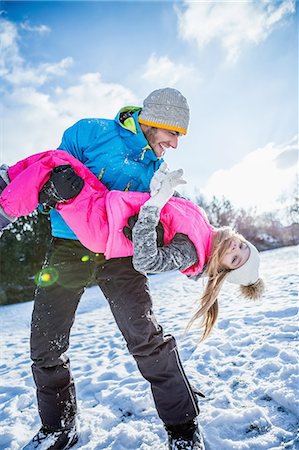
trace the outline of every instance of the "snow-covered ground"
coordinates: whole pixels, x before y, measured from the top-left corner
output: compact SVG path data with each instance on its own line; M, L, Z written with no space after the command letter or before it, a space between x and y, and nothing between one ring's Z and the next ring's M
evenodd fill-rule
M234 286L227 284L221 292L220 315L216 328L206 342L197 346L197 329L184 335L185 328L201 290L201 282L194 283L178 272L150 277L156 315L166 332L172 332L177 338L182 360L191 382L206 394L206 399L201 402L200 421L205 438L207 450L224 450L299 449L299 443L296 437L299 411L298 390L299 384L296 340L298 336L298 279L298 248L292 247L262 253L262 272L267 284L267 293L261 301L252 302L243 300ZM86 292L81 302L72 334L70 355L77 388L81 437L74 449L139 450L165 450L166 435L163 426L156 413L148 384L140 375L132 358L127 352L123 339L115 325L111 314L98 288L94 287ZM0 307L2 350L0 367L1 379L0 397L1 411L0 449L18 450L30 439L40 425L36 408L35 393L30 370L29 347L29 327L32 302L23 304Z

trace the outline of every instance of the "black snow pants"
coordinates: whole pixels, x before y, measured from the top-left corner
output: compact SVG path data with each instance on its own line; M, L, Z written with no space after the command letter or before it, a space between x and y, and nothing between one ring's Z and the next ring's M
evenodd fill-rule
M198 413L197 401L188 381L180 361L174 337L170 335L163 335L162 327L157 323L152 310L152 302L146 276L133 269L131 257L106 260L102 254L96 254L88 250L75 240L53 238L40 277L39 286L36 291L31 330L31 357L33 361L32 370L37 389L38 407L42 423L52 429L66 428L73 425L76 414L76 397L74 383L71 373L69 360L65 353L69 346L69 336L79 301L86 287L93 276L108 301L115 320L126 342L129 351L135 359L142 375L150 383L157 411L164 424L174 425L184 423L196 417Z

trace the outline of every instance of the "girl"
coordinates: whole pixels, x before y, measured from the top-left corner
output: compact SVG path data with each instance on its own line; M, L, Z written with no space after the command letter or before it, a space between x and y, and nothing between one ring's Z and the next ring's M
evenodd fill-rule
M218 295L225 280L240 285L242 296L253 299L260 297L264 290L264 283L259 277L259 255L257 249L241 235L229 227L216 229L209 222L203 210L188 200L173 196L175 187L184 183L182 170L169 172L165 163L161 165L151 181L151 194L135 192L110 191L80 162L64 151L54 150L34 155L19 162L10 168L2 166L0 184L4 189L0 197L0 228L2 222L2 228L16 218L30 213L37 207L40 197L47 198L52 203L75 233L82 244L94 252L104 253L106 259L133 255L133 262L135 269L141 272L157 273L172 270L179 270L188 276L197 279L203 275L207 277L207 281L198 310L191 320L189 326L198 318L202 318L203 333L201 339L206 339L218 318ZM160 220L163 227L163 246L157 246L157 227ZM70 164L75 170L77 179L64 175ZM126 237L132 229L132 242ZM75 197L64 194L73 190ZM139 212L136 224L133 218ZM50 174L50 181L45 185Z
M152 194L151 198L141 206L138 218L132 232L134 249L133 264L136 270L154 273L177 269L183 271L195 265L203 258L200 266L200 271L195 273L194 278L198 279L201 274L208 278L201 300L200 307L191 320L189 326L197 319L202 317L203 332L201 340L205 339L210 333L217 319L218 313L218 303L217 298L224 280L241 285L241 292L243 296L251 299L260 297L264 290L264 283L259 277L259 255L257 249L241 235L229 227L216 228L210 227L204 212L201 210L202 220L197 222L193 242L186 234L176 233L169 246L158 247L156 229L163 206L174 193L174 187L182 181L176 176L176 172L165 172L156 193ZM204 259L203 252L199 251L201 246L205 246L207 250ZM162 172L165 166L165 162L158 171Z

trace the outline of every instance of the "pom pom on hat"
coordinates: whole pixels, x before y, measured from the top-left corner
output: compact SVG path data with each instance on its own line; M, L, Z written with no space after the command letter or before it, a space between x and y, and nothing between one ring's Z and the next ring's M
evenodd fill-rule
M248 299L256 299L262 296L265 290L265 285L262 279L259 278L254 284L251 284L247 286L243 285L240 286L240 293L241 291L242 296Z
M158 89L149 94L143 103L143 107L139 115L139 123L149 126L158 128L162 128L179 132L186 135L189 122L189 107L186 99L177 89L167 88Z
M248 260L240 267L229 272L226 278L228 282L241 285L245 287L252 286L259 280L259 270L260 258L259 253L255 246L250 243L251 242L245 241L249 248L250 254Z

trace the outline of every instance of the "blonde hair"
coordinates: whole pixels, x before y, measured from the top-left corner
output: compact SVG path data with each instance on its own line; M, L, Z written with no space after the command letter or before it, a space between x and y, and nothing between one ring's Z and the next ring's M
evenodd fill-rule
M232 238L238 237L241 240L245 241L244 237L236 232L230 227L222 227L217 230L214 236L212 250L211 254L208 261L205 274L209 276L201 299L201 305L188 324L187 328L188 330L197 319L202 318L201 328L203 328L203 332L199 342L201 342L207 338L216 322L218 315L218 302L217 298L226 276L230 270L222 266L220 262L229 246Z

